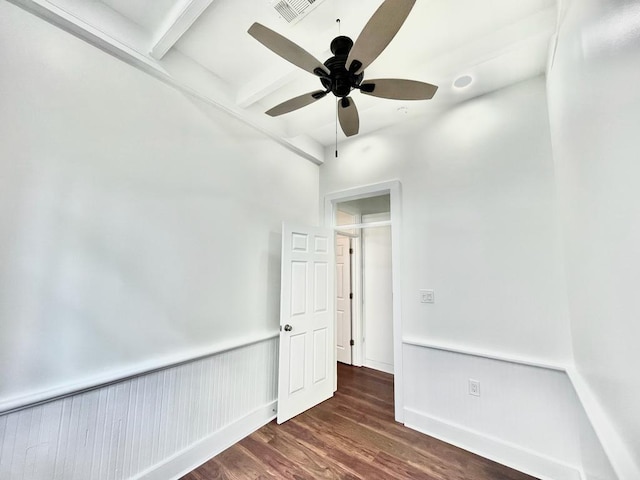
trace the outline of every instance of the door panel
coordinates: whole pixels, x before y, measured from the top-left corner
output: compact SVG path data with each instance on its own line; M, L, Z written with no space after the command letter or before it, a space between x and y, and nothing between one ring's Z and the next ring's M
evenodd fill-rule
M333 339L334 335L334 249L333 232L329 229L293 226L285 224L283 228L280 340L278 418L281 423L325 400L333 395L334 371Z
M327 338L327 329L320 329L315 331L314 332L314 349L315 353L314 362L314 373L313 382L316 384L325 380L327 376L327 356L330 345L328 345Z
M306 293L307 283L307 262L291 262L291 316L306 314L306 307L307 297Z
M336 338L337 360L344 363L352 364L352 348L350 344L351 338L351 301L350 297L351 289L351 277L350 269L351 263L350 252L350 238L338 234L336 242L336 325L337 333Z
M306 349L305 345L306 341L306 334L301 334L297 335L291 335L289 340L290 350L290 354L292 358L301 358L303 362L299 363L290 362L289 385L289 393L293 394L303 389L305 383L304 379L305 373L304 363L305 357L304 353Z
M315 270L314 287L315 285L314 308L315 313L320 313L327 312L329 295L328 286L329 275L327 262L315 262L314 266Z

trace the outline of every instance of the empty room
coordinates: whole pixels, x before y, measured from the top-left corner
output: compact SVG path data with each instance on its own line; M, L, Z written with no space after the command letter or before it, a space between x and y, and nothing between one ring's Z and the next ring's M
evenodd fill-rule
M187 480L246 479L635 480L640 479L640 305L637 292L640 277L640 0L0 0L0 480Z

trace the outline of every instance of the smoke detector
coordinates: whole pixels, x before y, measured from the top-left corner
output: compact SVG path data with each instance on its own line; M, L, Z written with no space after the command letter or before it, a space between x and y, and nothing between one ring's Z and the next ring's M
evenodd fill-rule
M270 3L272 7L276 12L280 18L284 19L288 24L292 25L298 22L307 15L321 3L325 0L271 0Z

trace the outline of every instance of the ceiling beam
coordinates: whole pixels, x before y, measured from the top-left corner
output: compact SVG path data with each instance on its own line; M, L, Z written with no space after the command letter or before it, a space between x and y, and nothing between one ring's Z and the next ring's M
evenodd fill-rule
M290 68L280 68L271 70L257 76L239 89L236 98L236 104L242 108L246 108L274 92L296 78L300 77L299 69L293 66Z
M300 73L300 69L290 64L283 67L279 63L277 66L261 74L257 75L251 80L243 85L239 88L236 97L236 104L242 108L247 108L261 100L295 79L304 78L304 73ZM309 76L310 80L310 86L309 90L312 90L314 85L314 77L317 84L317 88L322 88L319 83L317 77ZM331 52L327 50L323 52L320 56L324 58L331 56Z
M175 45L182 36L202 14L206 9L214 0L181 0L171 12L164 23L155 34L150 53L151 57L157 60L162 59L169 49Z

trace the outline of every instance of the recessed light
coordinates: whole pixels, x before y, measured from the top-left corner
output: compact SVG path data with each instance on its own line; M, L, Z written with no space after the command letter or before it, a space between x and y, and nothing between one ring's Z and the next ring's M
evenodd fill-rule
M473 82L473 78L469 75L464 75L459 77L454 81L453 86L457 88L464 88L468 86Z

